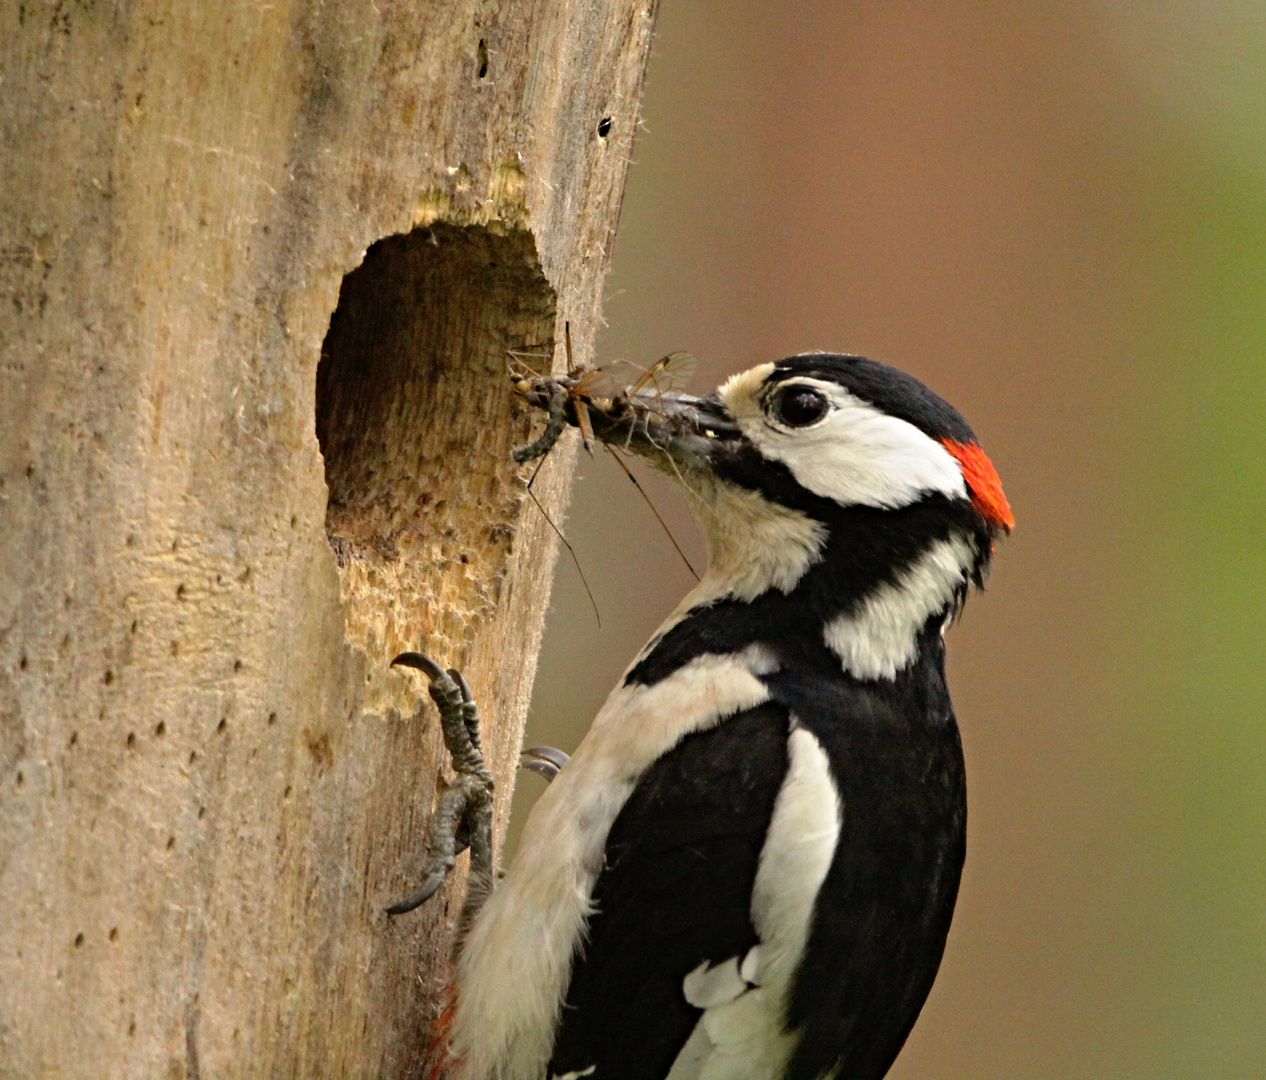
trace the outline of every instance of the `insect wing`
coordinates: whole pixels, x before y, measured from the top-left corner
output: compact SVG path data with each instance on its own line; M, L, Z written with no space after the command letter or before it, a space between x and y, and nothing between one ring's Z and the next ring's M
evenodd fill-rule
M698 358L687 352L674 352L664 357L649 368L631 387L629 394L658 400L665 393L683 388L689 381L698 365Z
M642 374L639 370L626 362L620 361L606 367L585 372L577 381L573 389L573 393L589 398L614 399L626 391L635 378Z
M572 388L573 394L590 399L613 399L623 394L654 399L667 392L680 389L686 385L698 364L697 358L692 353L676 352L663 358L646 370L626 361L618 361L603 368L586 371L578 377Z

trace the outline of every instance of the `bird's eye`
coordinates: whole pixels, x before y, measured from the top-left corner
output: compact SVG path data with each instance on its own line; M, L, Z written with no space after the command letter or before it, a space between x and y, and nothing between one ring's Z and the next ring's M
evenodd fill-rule
M796 428L809 426L821 420L829 410L829 402L822 393L807 387L791 387L776 397L770 410L776 420L788 427Z

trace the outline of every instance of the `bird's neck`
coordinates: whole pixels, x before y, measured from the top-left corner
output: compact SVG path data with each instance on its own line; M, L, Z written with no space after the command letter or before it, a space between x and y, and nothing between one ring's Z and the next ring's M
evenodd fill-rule
M709 513L699 515L709 541L710 561L707 573L660 629L627 674L630 680L653 682L700 655L734 653L755 644L781 651L786 663L834 671L862 681L893 678L910 664L929 625L940 630L957 608L980 565L980 546L969 511L937 496L895 511L863 507L833 507L817 516L783 507L752 492L735 489L708 494Z

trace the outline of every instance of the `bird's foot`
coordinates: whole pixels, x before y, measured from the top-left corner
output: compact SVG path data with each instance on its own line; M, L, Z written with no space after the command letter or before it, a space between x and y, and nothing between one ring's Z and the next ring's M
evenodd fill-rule
M424 655L410 652L398 655L391 663L421 670L429 680L429 692L439 710L444 741L451 756L456 779L440 797L428 824L422 885L414 893L386 909L387 915L398 915L414 910L438 891L454 864L456 855L470 847L470 876L462 923L468 922L492 885L492 843L491 836L493 779L483 761L477 708L465 679L456 669L444 669Z

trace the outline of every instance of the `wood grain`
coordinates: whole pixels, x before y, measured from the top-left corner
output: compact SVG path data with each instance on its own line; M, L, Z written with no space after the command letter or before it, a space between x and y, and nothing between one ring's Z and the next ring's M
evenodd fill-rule
M482 703L503 831L556 548L507 453L531 425L506 388L505 350L553 343L568 320L579 361L590 357L652 34L655 0L380 0L105 4L9 0L0 11L0 848L0 1077L413 1077L419 1074L460 902L460 879L416 914L390 922L381 910L415 883L423 826L444 771L435 714L417 678L387 668L395 651L417 647L464 669ZM560 447L533 488L555 514L565 505L571 457Z

